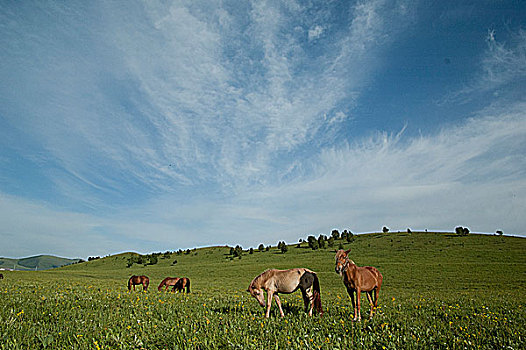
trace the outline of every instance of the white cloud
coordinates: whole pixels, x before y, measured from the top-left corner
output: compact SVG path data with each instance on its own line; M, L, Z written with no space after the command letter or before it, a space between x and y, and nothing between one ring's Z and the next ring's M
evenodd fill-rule
M315 25L314 27L309 29L308 32L308 40L311 41L319 38L322 34L324 30L324 28L323 27L319 25Z
M472 232L494 232L499 229L508 234L523 234L526 190L526 165L523 155L526 149L526 104L521 103L503 108L489 108L462 124L446 128L436 135L407 138L403 133L392 135L382 133L355 144L328 148L313 158L311 166L316 171L280 184L267 184L240 191L227 198L214 196L193 197L182 203L172 195L136 205L132 208L114 209L111 218L53 210L49 206L4 195L0 197L2 237L11 243L9 254L20 256L35 252L35 241L41 251L70 256L83 256L128 250L144 252L228 243L255 246L260 243L274 244L279 240L294 241L309 234L327 233L334 228L363 232L380 230L384 225L396 230L414 229L453 230L456 225L468 226ZM16 238L23 231L23 239ZM7 255L5 248L0 253Z

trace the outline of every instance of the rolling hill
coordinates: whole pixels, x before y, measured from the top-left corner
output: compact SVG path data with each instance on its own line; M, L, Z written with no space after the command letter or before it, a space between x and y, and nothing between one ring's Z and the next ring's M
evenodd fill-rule
M0 258L0 269L5 269L22 271L39 270L46 270L60 267L71 264L76 263L80 261L80 259L76 259L64 258L55 256L47 255L39 255L35 256L17 259L7 258Z

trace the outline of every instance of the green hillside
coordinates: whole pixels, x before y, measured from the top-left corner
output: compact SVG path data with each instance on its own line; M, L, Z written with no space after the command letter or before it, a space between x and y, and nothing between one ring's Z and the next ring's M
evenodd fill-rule
M286 254L274 247L267 251L244 252L241 259L231 257L229 247L207 247L177 254L173 252L159 255L155 265L135 264L128 268L131 256L137 257L137 253L125 253L45 271L26 271L4 272L4 279L0 281L0 292L10 297L0 299L0 318L8 321L0 324L0 342L6 349L31 348L125 349L130 348L161 349L260 349L276 348L299 349L418 349L441 348L526 349L526 238L473 234L458 236L452 233L376 233L357 236L351 244L338 239L332 248L311 250L306 243L289 245ZM307 267L317 272L320 281L324 316L309 318L304 314L300 293L280 296L286 317L281 320L274 301L270 319L264 319L264 311L245 290L252 279L267 268ZM341 279L334 271L335 249L341 244L351 250L350 257L359 265L375 265L385 277L375 318L369 321L367 299L362 297L362 322L352 322L352 308ZM156 286L167 276L185 276L191 279L192 294L158 293ZM133 274L150 276L150 287L147 292L127 290L127 280Z
M471 234L466 236L444 233L437 234L433 233L376 233L355 236L355 240L351 244L338 239L332 248L312 250L303 242L298 249L297 244L289 245L288 252L282 253L274 247L269 251L260 252L256 249L252 255L245 251L241 259L231 257L228 247L213 247L196 249L180 255L173 253L167 258L159 257L157 264L144 266L135 264L127 269L128 258L134 253L125 253L79 264L64 267L46 273L107 279L122 284L131 274L147 274L152 281L159 281L168 276L189 276L198 289L245 289L253 277L268 268L307 267L317 272L320 277L321 283L331 289L342 289L341 279L334 271L334 252L341 242L345 249L351 249L350 257L359 265L372 265L378 267L385 277L384 286L387 291L394 290L402 292L407 289L428 288L447 290L453 287L458 291L467 290L484 290L492 286L498 286L499 290L513 291L526 284L526 238ZM507 280L506 286L500 286L502 280Z
M40 255L36 256L18 259L4 258L0 258L0 268L13 269L21 271L38 270L44 270L56 268L78 262L81 259L75 259L63 258L54 256L46 255Z

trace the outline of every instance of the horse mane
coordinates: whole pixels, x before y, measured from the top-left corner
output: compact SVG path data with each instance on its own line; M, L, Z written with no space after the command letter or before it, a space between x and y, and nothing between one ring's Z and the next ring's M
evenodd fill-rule
M265 276L265 281L267 278L267 276L271 269L268 269L266 270L257 276L253 279L249 286L249 288L252 288L259 287L263 279Z

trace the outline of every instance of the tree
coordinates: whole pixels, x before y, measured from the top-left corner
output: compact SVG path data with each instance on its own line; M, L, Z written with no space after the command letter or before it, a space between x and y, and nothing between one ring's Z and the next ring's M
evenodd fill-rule
M307 240L308 242L309 247L313 250L316 250L320 248L319 243L317 239L313 236L308 236Z
M332 235L327 241L327 243L329 247L333 247L334 245L335 239Z
M307 240L308 244L309 247L314 250L319 248L318 242L314 236L308 236ZM316 245L315 249L314 246L314 245Z
M234 247L230 247L229 255L233 255L234 253L234 249L235 251Z
M285 243L284 241L282 245L281 244L281 248L280 248L282 253L286 253L288 250L288 248L286 244Z
M332 236L334 240L336 240L340 238L340 234L338 230L337 229L333 229L335 230L332 230L331 235Z
M463 226L459 226L455 228L455 233L458 235L465 235L469 234L469 229L467 228L461 227Z
M249 250L249 254L253 254L254 253L254 249L251 247Z
M347 234L346 241L350 243L351 242L354 240L354 234L350 231L348 231Z
M242 247L239 245L237 245L234 249L233 256L236 257L241 258L243 251Z
M497 234L502 236L503 235L503 231L501 230L497 230L496 233Z
M409 234L413 233L412 232L410 228L407 228L407 233Z
M261 252L265 249L263 244L262 243L258 246L258 250Z
M320 249L324 249L325 247L326 239L327 237L322 234L321 233L318 239L318 244Z
M148 260L149 260L148 264L150 265L154 265L158 263L158 260L157 255L153 254L149 256L148 255Z
M385 226L382 228L382 232L384 233L388 233L389 232L389 228Z

